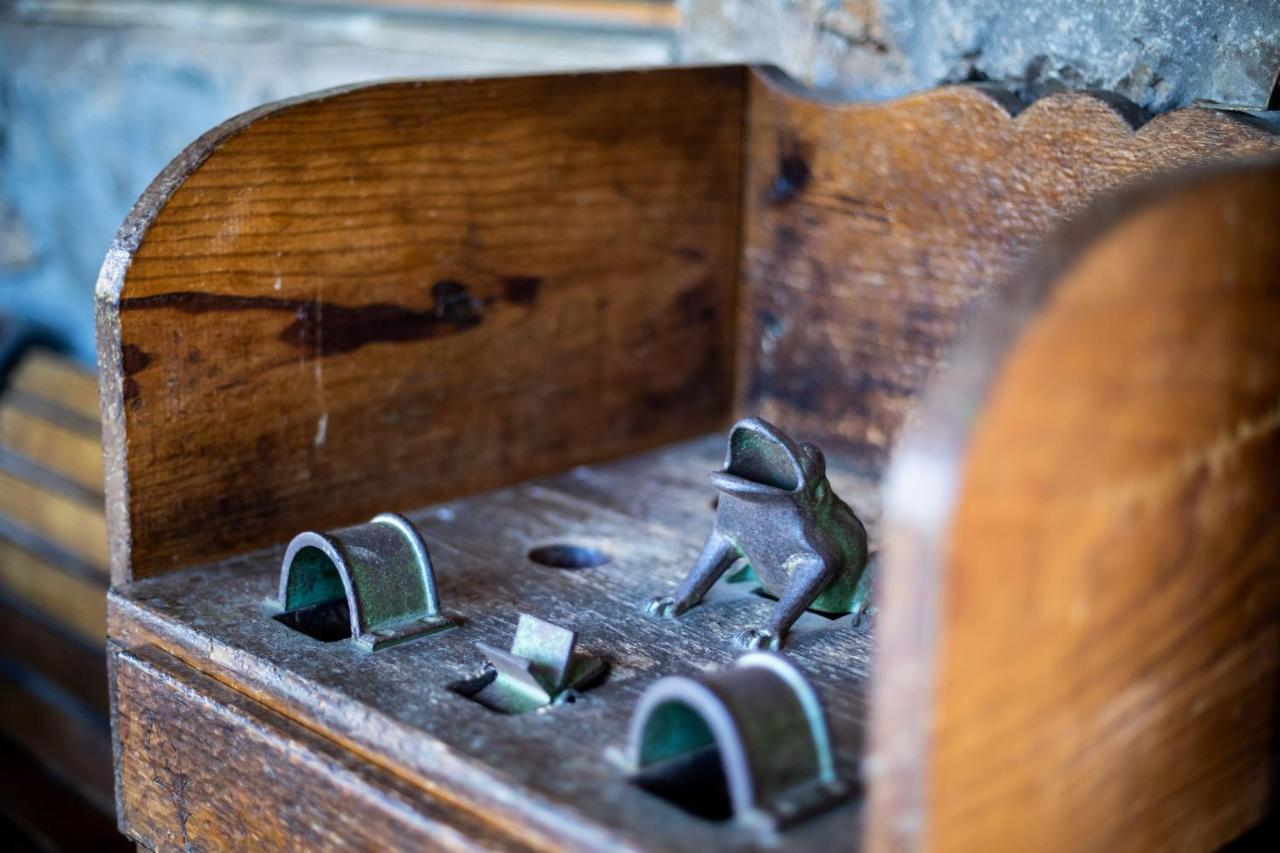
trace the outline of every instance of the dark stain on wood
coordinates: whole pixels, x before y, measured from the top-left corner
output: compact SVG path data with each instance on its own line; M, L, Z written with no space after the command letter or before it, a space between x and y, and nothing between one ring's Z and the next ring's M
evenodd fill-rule
M719 313L715 301L720 290L712 279L705 279L697 285L679 293L674 301L674 314L684 323L691 325L713 322Z
M776 173L769 190L769 203L776 205L785 204L803 192L811 182L812 172L809 160L799 139L793 135L781 136L779 142L779 153Z
M127 375L132 375L146 368L152 361L152 357L135 344L125 344L122 348L122 360L121 364L123 372Z
M122 347L121 369L124 375L123 380L123 397L126 404L134 405L140 398L140 387L133 377L137 373L149 366L152 361L152 357L138 346L133 344L127 344Z
M485 309L492 301L473 296L466 284L453 280L441 280L431 286L431 307L421 311L390 303L349 306L315 300L261 296L240 296L188 291L180 291L121 300L123 307L132 310L170 309L192 314L262 310L294 313L295 318L279 335L282 342L302 349L308 357L322 357L351 352L369 344L415 341L463 332L481 324ZM504 294L508 302L519 305L529 305L536 301L539 279L524 278L514 287L504 282ZM130 352L126 349L125 374L129 375Z
M532 305L537 302L543 281L541 277L531 276L507 276L502 279L503 295L507 302L518 305Z

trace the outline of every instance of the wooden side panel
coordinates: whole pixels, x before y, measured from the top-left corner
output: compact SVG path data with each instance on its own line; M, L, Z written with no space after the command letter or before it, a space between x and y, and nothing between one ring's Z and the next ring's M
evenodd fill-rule
M1159 116L1135 132L1124 107L1087 93L1044 98L1013 118L994 96L976 87L949 87L887 103L844 105L819 102L788 90L788 85L756 74L749 84L747 162L738 408L773 420L800 435L853 452L869 472L879 471L929 375L945 356L976 302L1017 267L1051 230L1098 196L1139 178L1184 165L1274 149L1276 136L1231 114L1193 108Z
M1114 224L1099 236L1071 235L983 318L895 462L886 504L887 543L883 630L873 738L872 836L879 848L1082 850L1212 849L1256 823L1275 800L1280 686L1280 477L1280 161L1205 176L1093 216ZM925 676L914 700L927 713L912 721L901 673Z
M117 749L118 812L122 830L148 849L464 850L511 849L511 845L462 812L446 808L285 718L149 646L137 650L112 652Z
M123 228L99 282L108 504L114 576L120 582L285 540L303 528L329 527L655 445L720 425L730 408L739 221L743 69L719 68L380 85L312 99L242 117L199 141L158 179Z

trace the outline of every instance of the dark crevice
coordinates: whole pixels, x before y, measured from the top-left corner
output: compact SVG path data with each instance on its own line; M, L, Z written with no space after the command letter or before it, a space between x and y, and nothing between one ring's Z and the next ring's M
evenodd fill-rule
M338 599L278 614L272 617L277 621L316 640L328 643L351 638L350 612L346 598Z

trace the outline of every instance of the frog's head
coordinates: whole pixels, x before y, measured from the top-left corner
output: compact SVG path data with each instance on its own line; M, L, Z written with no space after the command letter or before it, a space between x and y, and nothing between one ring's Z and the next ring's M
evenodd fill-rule
M738 421L730 431L724 470L712 474L710 479L713 486L723 493L747 500L756 501L796 496L825 479L825 461L820 450L809 444L798 444L775 426L762 419L753 417Z

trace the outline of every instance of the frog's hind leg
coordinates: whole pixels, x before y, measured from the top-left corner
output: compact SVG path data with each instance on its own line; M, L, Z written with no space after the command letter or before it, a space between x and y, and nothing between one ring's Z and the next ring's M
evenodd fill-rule
M647 604L645 612L664 617L674 617L680 615L699 603L719 578L742 556L741 551L720 533L713 531L706 541L696 563L673 597L658 597Z
M790 565L789 580L785 589L762 627L749 629L739 634L735 641L743 649L776 649L781 646L789 629L826 588L838 568L834 562L825 560L816 555L793 559Z

